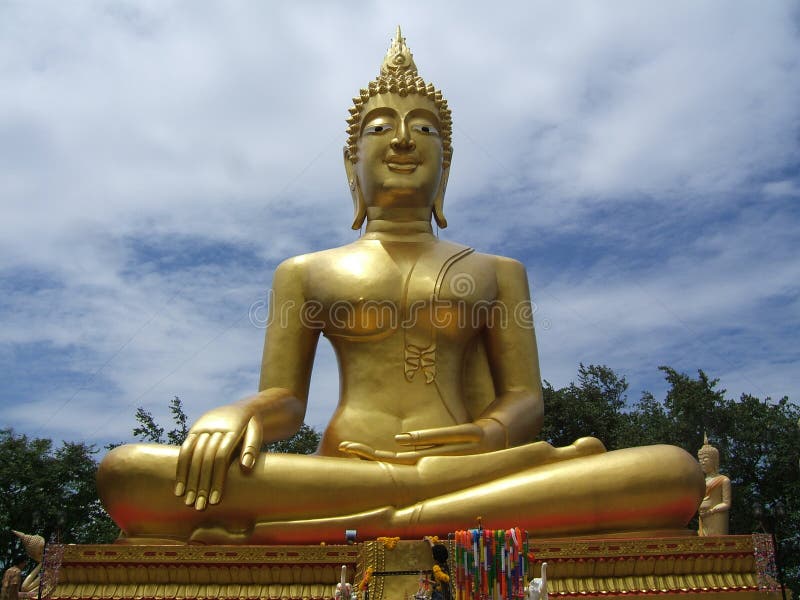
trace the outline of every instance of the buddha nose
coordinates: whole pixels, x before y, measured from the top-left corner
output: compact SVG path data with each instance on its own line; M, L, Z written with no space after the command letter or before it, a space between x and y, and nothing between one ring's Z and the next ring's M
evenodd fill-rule
M403 123L398 127L398 135L391 140L390 147L394 150L413 150L416 148L416 144L410 135L410 128Z

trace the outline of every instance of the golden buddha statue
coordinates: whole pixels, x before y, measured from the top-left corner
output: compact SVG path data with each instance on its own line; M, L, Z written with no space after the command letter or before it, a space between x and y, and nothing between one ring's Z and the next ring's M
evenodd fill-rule
M313 543L342 540L346 529L357 529L359 537L440 535L473 525L479 514L488 528L522 526L538 537L684 529L703 496L703 477L696 460L678 447L656 446L607 452L599 440L585 437L562 449L535 440L543 419L542 393L526 272L522 263L438 239L432 232L432 219L445 228L443 204L452 154L450 112L441 93L421 78L399 29L376 79L360 92L351 108L344 164L355 207L354 230L366 223L365 234L349 245L288 259L276 268L258 394L212 410L197 419L182 447L143 444L118 447L108 454L98 470L98 486L104 504L130 543ZM303 423L314 354L321 333L331 341L338 359L341 382L340 400L315 457L261 453L262 444L291 436Z
M731 481L726 475L719 473L720 462L718 449L709 444L708 437L704 434L704 444L698 452L698 459L705 476L705 494L699 509L698 536L711 536L728 535L729 529L729 513L731 505Z

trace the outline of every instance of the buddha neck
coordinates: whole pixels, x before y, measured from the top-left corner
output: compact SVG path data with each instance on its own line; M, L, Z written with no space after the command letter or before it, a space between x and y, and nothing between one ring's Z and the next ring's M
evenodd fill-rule
M424 242L436 240L432 230L430 209L370 207L367 210L367 219L366 231L362 238L390 242Z

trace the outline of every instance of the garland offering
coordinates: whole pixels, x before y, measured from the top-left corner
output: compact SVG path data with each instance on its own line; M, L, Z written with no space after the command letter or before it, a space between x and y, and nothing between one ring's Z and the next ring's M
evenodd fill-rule
M376 541L382 543L387 550L392 550L396 547L399 542L400 538L398 537L378 537Z
M370 582L375 569L371 566L368 566L365 571L364 575L358 586L358 591L363 592L367 592L369 587Z
M527 532L523 532L518 528L503 530L490 530L479 528L455 532L455 554L456 600L504 600L523 599L526 594L525 584L529 565Z

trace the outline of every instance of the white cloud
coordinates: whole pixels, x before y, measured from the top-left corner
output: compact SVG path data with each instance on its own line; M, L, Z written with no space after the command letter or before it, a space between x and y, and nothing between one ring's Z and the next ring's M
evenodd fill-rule
M786 180L772 181L769 182L764 185L763 189L765 196L775 196L782 197L786 196L791 197L796 197L800 196L800 188L795 181L787 179Z

